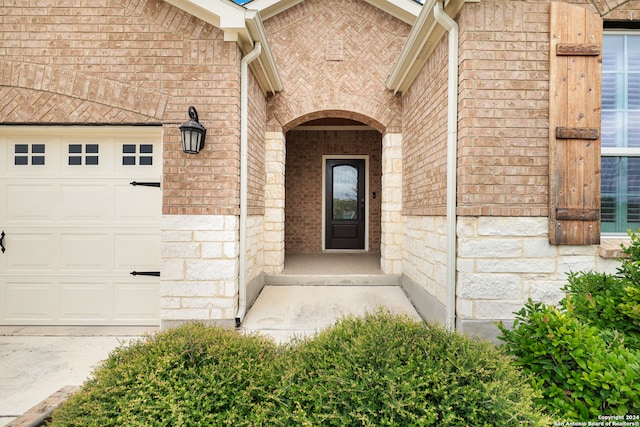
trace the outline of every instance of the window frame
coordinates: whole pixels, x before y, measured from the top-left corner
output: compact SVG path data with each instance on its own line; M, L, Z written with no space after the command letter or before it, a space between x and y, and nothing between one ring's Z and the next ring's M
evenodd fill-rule
M604 38L611 35L631 35L640 37L640 26L635 25L621 24L618 27L615 22L609 25L605 25L603 33L603 50L604 48ZM601 158L608 157L640 157L640 147L605 147L602 145L600 150ZM604 237L614 237L627 236L627 231L601 231L601 235ZM603 78L605 73L603 68L602 72ZM601 96L605 96L603 91ZM604 108L602 108L602 112L604 112Z

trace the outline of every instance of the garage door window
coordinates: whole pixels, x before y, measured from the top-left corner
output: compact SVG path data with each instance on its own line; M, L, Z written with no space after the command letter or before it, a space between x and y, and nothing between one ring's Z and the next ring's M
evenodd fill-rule
M69 144L68 149L69 156L68 159L68 163L70 166L81 165L99 165L99 144Z
M14 165L18 166L35 165L45 165L45 144L15 144L14 153Z
M137 165L144 166L151 166L153 163L153 144L123 144L123 153L122 162L123 166L133 166Z

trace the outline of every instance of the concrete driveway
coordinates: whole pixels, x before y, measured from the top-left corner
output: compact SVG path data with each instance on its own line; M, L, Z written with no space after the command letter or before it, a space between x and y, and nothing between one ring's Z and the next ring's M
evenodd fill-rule
M115 348L137 339L145 333L153 331L157 328L123 327L20 327L1 326L0 331L0 426L4 426L63 387L70 385L81 385L89 376L95 367Z

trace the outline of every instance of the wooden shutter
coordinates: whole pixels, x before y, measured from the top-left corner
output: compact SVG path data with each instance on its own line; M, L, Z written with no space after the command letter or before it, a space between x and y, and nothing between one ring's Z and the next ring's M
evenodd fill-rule
M600 17L581 7L564 3L552 2L550 28L549 131L549 182L550 186L549 239L551 244L570 244L577 245L600 244L600 167L601 52L603 23Z

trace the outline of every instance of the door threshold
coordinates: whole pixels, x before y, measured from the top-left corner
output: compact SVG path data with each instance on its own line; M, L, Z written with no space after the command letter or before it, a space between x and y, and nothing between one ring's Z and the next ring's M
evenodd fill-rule
M359 249L325 249L321 252L324 253L339 253L360 254L365 254L374 253L367 250Z

